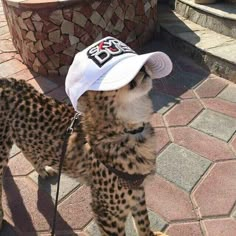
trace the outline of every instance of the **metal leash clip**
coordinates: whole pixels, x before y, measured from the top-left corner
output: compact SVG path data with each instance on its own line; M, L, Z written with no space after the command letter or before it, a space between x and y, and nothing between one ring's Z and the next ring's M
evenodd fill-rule
M67 134L72 134L73 132L74 126L76 122L79 118L79 115L80 117L81 113L77 112L71 120L71 124L70 125L67 129Z

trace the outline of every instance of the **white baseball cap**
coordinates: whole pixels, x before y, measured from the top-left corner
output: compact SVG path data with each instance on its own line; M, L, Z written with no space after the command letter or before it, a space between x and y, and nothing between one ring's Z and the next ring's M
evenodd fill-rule
M112 37L106 37L93 44L77 54L76 55L66 77L65 87L67 95L68 95L75 110L77 110L77 101L82 94L89 90L98 91L107 91L119 89L129 83L137 74L144 64L148 66L151 78L156 79L167 76L172 70L172 63L169 57L164 52L155 52L139 55L124 43L117 39Z

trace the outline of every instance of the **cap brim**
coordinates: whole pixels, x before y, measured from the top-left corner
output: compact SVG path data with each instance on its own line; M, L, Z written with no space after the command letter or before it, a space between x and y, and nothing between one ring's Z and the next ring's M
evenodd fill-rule
M88 90L103 91L115 90L120 88L128 84L137 74L144 64L147 64L152 73L152 78L155 79L161 78L167 76L172 70L172 63L169 57L165 53L159 52L150 53L139 55L136 54L121 61L114 66L105 74L98 79L90 86Z

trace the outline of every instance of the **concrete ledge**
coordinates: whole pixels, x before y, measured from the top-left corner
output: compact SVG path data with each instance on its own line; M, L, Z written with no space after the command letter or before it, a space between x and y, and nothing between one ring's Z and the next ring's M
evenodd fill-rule
M205 5L197 4L192 1L194 0L177 0L175 10L179 14L185 18L190 20L202 26L210 29L214 31L231 37L236 38L236 9L235 4L226 3L222 3Z
M186 54L192 58L200 64L208 68L211 72L221 76L234 82L236 82L236 40L232 38L222 35L198 25L190 21L175 13L168 8L159 6L159 21L161 28L161 36L174 48Z

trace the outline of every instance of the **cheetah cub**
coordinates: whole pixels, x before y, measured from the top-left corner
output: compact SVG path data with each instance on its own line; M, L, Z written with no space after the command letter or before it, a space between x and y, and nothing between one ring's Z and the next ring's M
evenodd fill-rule
M151 231L146 207L144 187L145 177L153 173L155 166L155 147L156 139L154 130L149 122L150 117L153 112L152 104L148 94L152 86L152 81L143 68L130 83L120 89L113 91L87 91L79 99L78 106L82 113L79 121L75 125L74 130L68 141L67 150L62 171L69 176L83 180L91 187L92 201L92 207L100 232L102 236L125 236L125 223L128 215L131 211L137 230L140 236L151 236L155 235L164 236L163 233ZM3 167L7 165L10 150L14 142L21 149L24 155L31 163L42 178L52 175L58 170L62 144L64 135L74 115L74 108L39 93L30 85L24 82L13 79L0 79L0 158L1 162L0 169L0 191L2 191L2 181ZM2 206L0 203L0 224L2 224L3 216Z

